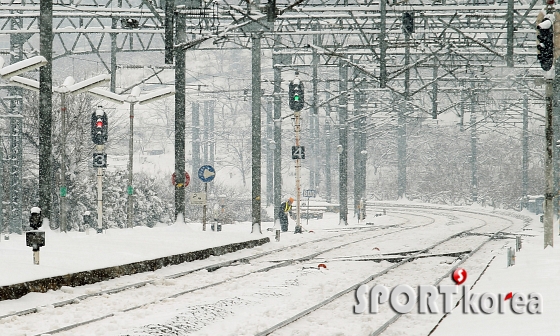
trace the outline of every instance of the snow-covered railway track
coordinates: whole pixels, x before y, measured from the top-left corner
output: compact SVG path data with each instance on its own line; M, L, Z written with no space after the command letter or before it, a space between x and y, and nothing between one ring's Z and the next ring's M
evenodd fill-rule
M231 266L240 263L245 263L272 254L306 245L350 235L358 232L345 232L334 236L307 241L256 254L237 258L233 258L229 260L216 263L213 263L192 269L171 274L163 277L163 279L173 279L203 270L213 271L223 267ZM114 294L123 291L137 288L156 283L162 279L156 279L152 280L140 281L109 289L92 292L64 300L50 303L55 309L69 304L74 304L91 297ZM39 307L32 308L13 312L4 315L0 315L0 320L16 316L20 316L35 313L39 311ZM408 222L408 219L402 223L383 227L383 229L393 227L397 227ZM363 228L369 231L374 231L380 229L377 227Z
M348 296L353 294L358 287L363 284L369 284L371 289L373 280L386 284L391 277L398 279L410 279L410 283L417 282L405 273L414 273L409 269L404 269L404 265L411 265L423 255L426 255L444 245L449 245L450 240L460 240L469 234L474 234L483 229L494 231L489 235L478 235L480 242L466 254L459 258L446 270L435 275L431 281L418 283L419 284L430 284L437 287L444 279L448 279L455 269L466 262L488 243L496 238L502 233L514 225L513 221L503 216L485 213L481 214L475 211L461 211L461 209L448 209L451 211L494 217L510 223L493 230L489 226L497 226L490 224L486 219L484 225L452 235L422 250L415 251L398 262L358 282L320 302L285 319L261 332L255 334L259 336L270 335L292 335L302 324L311 323L317 326L320 334L320 327L333 320L331 316L328 321L310 316L322 309L327 309L327 306L344 297L348 299ZM363 335L379 336L404 315L396 313L372 331L368 331ZM447 209L440 209L436 210L420 206L411 206L412 209L429 209L428 213L434 213L439 210L446 211ZM343 329L345 334L357 335L357 333ZM330 329L329 333L337 334L335 330ZM395 286L401 284L397 281L391 284ZM399 205L394 205L395 209L404 207ZM459 248L455 245L456 250L464 250L464 248ZM328 311L337 310L331 306ZM404 274L396 275L399 271ZM348 306L346 310L352 308Z
M441 216L446 211L429 209L425 212L413 213L402 212L405 217L432 218L429 222L414 226L384 228L380 234L370 235L375 232L358 230L354 234L363 236L358 239L334 242L333 239L316 241L306 247L314 249L313 253L303 248L304 256L301 250L289 245L291 251L277 249L246 262L247 258L238 258L236 262L215 263L215 272L208 272L208 266L176 278L157 279L154 283L126 291L119 295L103 295L92 298L80 304L68 306L64 311L49 307L39 309L39 315L25 322L26 316L11 318L16 323L29 325L33 321L45 321L41 327L52 330L38 333L40 328L28 328L26 334L103 335L166 335L173 334L182 335L192 333L210 335L221 334L254 335L291 318L289 313L301 311L295 319L269 332L290 333L302 321L329 304L328 300L343 306L342 310L349 312L355 301L351 298L341 303L343 294L333 299L334 294L359 279L372 274L374 268L378 279L380 271L387 276L420 260L453 260L457 257L439 256L449 252L470 251L469 258L479 249L474 243L483 245L511 225L488 223L486 215L474 215ZM377 263L343 259L357 251L370 252L378 247L384 252L389 251L391 247L399 246L403 252L401 262L391 264L387 262ZM9 321L0 321L0 334L10 334ZM243 312L244 307L250 307L261 320L256 321ZM317 263L328 259L328 270L317 269ZM465 231L473 233L493 232L492 236L482 235L464 236ZM277 303L281 309L287 309L287 313L274 317ZM450 241L464 242L471 241L467 245L450 244ZM460 217L478 218L468 222L462 221ZM418 240L411 247L403 243L412 240ZM429 253L434 255L428 258L418 259ZM166 322L160 323L162 313ZM288 300L296 300L291 307ZM315 301L315 309L308 311ZM267 262L275 265L262 267ZM116 305L115 300L121 300L122 304ZM337 236L351 237L348 233ZM394 255L398 253L385 253L382 255ZM346 288L352 291L356 285ZM227 325L227 330L222 330L223 325ZM332 245L325 249L324 244Z
M407 215L416 218L420 217L429 219L421 224L408 226L403 228L402 225L410 223L410 218L403 216L395 216L403 219L402 223L380 227L367 227L362 230L341 233L334 236L317 239L283 247L277 249L239 258L234 258L223 262L215 263L194 269L165 276L161 278L131 283L127 285L77 296L73 298L52 303L0 316L0 329L4 319L15 318L43 311L81 303L88 299L98 297L105 297L129 290L137 290L149 285L160 286L165 286L166 281L175 279L202 271L212 272L225 267L243 265L268 256L289 251L297 253L297 249L307 245L319 245L309 248L316 252L302 256L294 257L273 265L243 273L223 280L169 295L135 306L122 309L118 312L111 313L91 319L89 319L37 334L54 334L111 317L118 313L122 313L134 310L144 306L204 289L219 285L231 280L241 278L257 272L263 272L312 259L321 254L353 244L375 238L430 225L436 220L427 216L412 214ZM383 233L370 235L348 241L349 237L366 234L380 230ZM327 244L328 248L320 247ZM336 243L337 239L342 241Z

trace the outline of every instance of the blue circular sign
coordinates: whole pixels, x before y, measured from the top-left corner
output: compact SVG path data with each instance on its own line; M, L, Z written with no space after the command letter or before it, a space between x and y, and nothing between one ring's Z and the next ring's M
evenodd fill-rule
M211 182L214 178L216 174L214 169L212 166L208 165L203 165L198 171L198 175L199 179L206 183L207 182Z

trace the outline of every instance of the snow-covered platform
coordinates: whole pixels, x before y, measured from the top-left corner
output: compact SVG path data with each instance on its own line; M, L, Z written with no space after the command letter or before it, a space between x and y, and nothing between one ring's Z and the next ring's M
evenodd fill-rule
M45 228L45 246L40 249L40 265L33 265L33 254L31 248L26 246L25 235L12 234L7 241L2 235L0 245L0 264L2 268L0 275L0 300L17 298L33 291L44 291L61 287L82 285L110 279L120 276L155 270L168 265L202 259L264 244L270 241L268 237L252 234L246 230L241 231L234 225L224 225L221 232L211 231L209 224L206 231L202 231L202 224L177 224L149 228L140 226L132 229L108 229L101 235L90 229L88 234L81 232L62 233Z

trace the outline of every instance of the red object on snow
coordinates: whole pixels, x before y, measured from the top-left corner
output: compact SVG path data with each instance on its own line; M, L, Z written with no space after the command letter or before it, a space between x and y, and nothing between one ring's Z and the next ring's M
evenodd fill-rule
M505 296L504 301L505 301L512 298L512 292L510 292Z
M318 269L323 268L327 269L326 268L328 267L324 264L322 263L318 265Z
M380 251L381 250L377 247L376 247L371 250L376 250Z

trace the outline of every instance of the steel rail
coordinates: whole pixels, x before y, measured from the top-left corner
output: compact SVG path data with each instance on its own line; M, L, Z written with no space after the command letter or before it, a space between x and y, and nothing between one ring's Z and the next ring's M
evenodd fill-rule
M327 237L320 238L313 240L291 245L245 257L236 258L221 262L203 266L190 270L176 273L162 277L164 279L174 279L196 272L203 270L213 271L223 267L227 267L235 264L235 263L251 261L271 254L295 248L308 244L316 243L353 234L362 233L355 231L357 232L343 233ZM56 308L75 303L91 297L101 296L107 294L113 294L121 292L125 290L137 288L150 284L154 284L158 279L142 281L110 289L95 292L77 296L73 298L49 304ZM37 312L40 310L36 307L0 316L0 320L10 317L17 316L21 316ZM407 220L402 223L383 227L383 229L405 224L410 221ZM380 229L381 227L367 227L367 231L372 231Z
M433 248L461 235L488 225L487 221L484 221L486 224L454 234L438 242L407 257L400 262L389 267L339 292L327 299L289 318L284 320L273 326L261 332L256 334L256 336L265 336L286 326L311 313L334 301L344 295L356 289L361 285L365 284L389 272L389 271L401 266L415 259L422 254ZM493 215L510 222L511 224L494 233L491 237L487 239L469 253L470 254L459 263L454 265L453 267L437 280L436 285L440 283L445 278L449 276L457 267L463 263L487 243L493 239L498 233L507 229L513 225L513 221L507 218L501 216ZM378 335L386 329L390 325L400 318L401 314L397 314L376 331L369 336ZM486 215L485 213L479 213L468 211L464 212ZM443 209L439 208L438 210L448 211L452 209ZM406 207L408 206L394 205L394 207ZM432 211L437 209L430 208Z
M48 334L54 334L72 329L112 317L118 314L128 312L134 310L153 304L155 304L163 300L175 298L190 293L223 284L227 282L245 277L255 273L260 273L283 267L299 262L310 260L321 254L356 243L371 239L421 227L427 226L432 224L436 221L434 219L429 223L423 224L392 231L369 237L362 238L326 249L301 257L288 260L277 264L252 271L203 286L194 288L180 292L142 304L124 309L91 319L72 324L46 332L44 332L34 335L37 336ZM216 266L222 267L231 266L236 262L250 260L277 252L286 250L289 248L282 248L272 251L265 252L256 256L237 259L216 264ZM198 269L179 273L164 278L166 279L173 279L199 270L208 269L209 265ZM131 285L120 287L126 289L140 287L149 283L154 283L158 279L138 283L138 287L131 287ZM98 296L104 294L114 294L117 289L105 291L101 294L97 292L89 296ZM64 305L77 302L76 298L64 301ZM338 235L329 238L338 237L348 235L348 233ZM37 312L36 308L28 310L30 313ZM294 247L302 245L309 242L305 242L294 246ZM311 242L323 241L323 238ZM353 232L356 233L362 233L365 231Z

